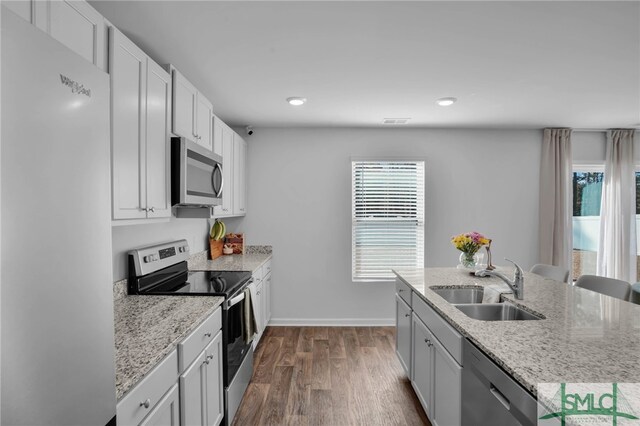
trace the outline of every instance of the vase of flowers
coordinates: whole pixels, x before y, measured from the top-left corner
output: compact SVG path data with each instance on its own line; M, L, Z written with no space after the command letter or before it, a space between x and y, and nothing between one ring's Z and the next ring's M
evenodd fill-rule
M490 240L483 235L477 232L470 232L468 233L463 233L452 237L451 241L457 250L461 251L458 268L461 269L475 269L480 257L477 254L481 247L485 246L490 243Z

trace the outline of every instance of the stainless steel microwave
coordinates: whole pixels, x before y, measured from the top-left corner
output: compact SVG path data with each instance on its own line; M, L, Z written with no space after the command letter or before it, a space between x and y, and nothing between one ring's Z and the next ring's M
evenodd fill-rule
M172 185L172 204L182 206L212 206L221 204L223 187L222 157L195 143L184 138L173 137L171 141Z

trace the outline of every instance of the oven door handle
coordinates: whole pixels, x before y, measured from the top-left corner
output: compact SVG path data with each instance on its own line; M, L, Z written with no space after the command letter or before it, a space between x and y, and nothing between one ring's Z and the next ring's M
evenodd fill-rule
M229 300L228 304L227 305L229 308L235 305L245 299L245 295L243 291L241 294Z

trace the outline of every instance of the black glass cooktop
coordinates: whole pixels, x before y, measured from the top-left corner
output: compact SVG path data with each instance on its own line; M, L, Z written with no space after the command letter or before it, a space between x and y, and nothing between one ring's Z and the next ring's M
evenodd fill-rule
M187 271L186 262L184 262L141 277L130 277L130 294L169 295L205 295L231 297L247 283L252 277L251 272L243 271Z
M241 288L251 277L251 272L220 271L198 271L194 272L189 272L187 281L180 286L174 288L173 292L179 294L196 294L217 295L229 297L235 293L237 289Z

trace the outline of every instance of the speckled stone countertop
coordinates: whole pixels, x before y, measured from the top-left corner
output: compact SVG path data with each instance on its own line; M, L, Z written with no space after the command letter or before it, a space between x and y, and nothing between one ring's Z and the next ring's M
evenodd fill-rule
M198 271L248 271L253 272L264 264L268 260L272 258L271 246L248 246L244 255L223 255L214 260L209 259L207 250L192 256L188 263L189 270Z
M116 398L119 400L174 348L183 339L211 314L223 301L222 297L157 296L125 296L114 298L116 363Z
M436 310L455 328L474 343L515 378L518 382L535 395L537 383L578 382L640 382L640 306L525 272L524 300L516 300L512 294L502 295L504 299L534 313L542 314L546 319L530 321L480 321L468 317L431 290L430 286L481 286L485 284L503 282L496 277L478 278L453 268L429 268L394 271L400 279L411 286L416 294ZM508 269L500 270L509 276L513 273Z

